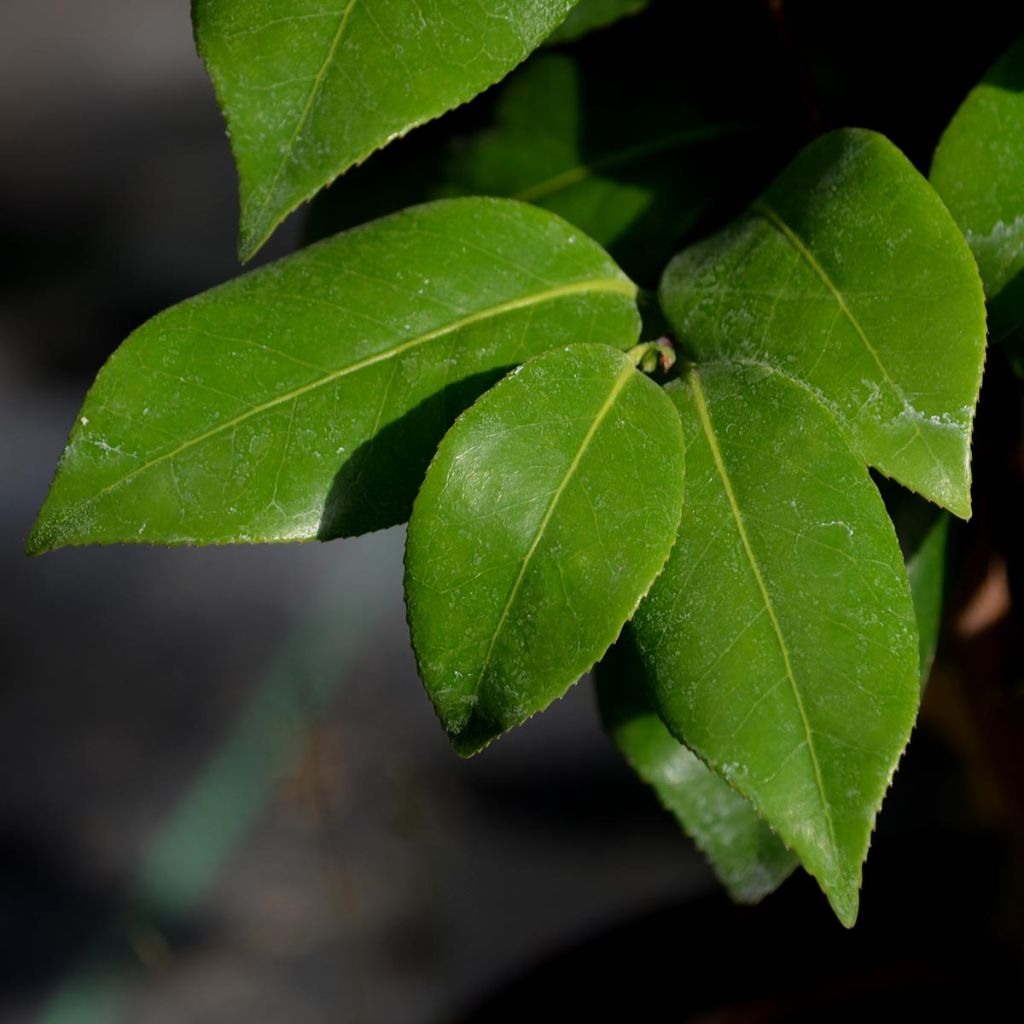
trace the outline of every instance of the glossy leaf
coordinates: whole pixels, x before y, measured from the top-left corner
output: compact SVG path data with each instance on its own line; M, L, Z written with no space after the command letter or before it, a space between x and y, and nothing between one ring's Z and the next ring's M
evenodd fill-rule
M633 287L601 249L551 214L507 200L463 199L421 206L342 234L171 308L137 330L109 360L87 397L29 544L31 551L95 542L209 543L321 539L378 529L404 520L435 447L459 411L512 367L532 354L585 337L626 349L640 330Z
M253 255L287 214L344 171L392 139L466 101L507 74L555 29L572 6L572 0L449 0L425 5L415 0L193 0L196 40L225 114L239 175L242 206L240 250L243 259Z
M622 635L595 672L602 722L615 744L636 773L654 789L662 805L674 815L685 832L692 837L734 900L754 904L780 886L798 864L797 860L756 812L750 803L670 734L657 715L645 693L644 672L628 625Z
M1024 325L1024 40L1020 40L1001 58L966 99L944 133L935 154L930 179L965 234L978 263L988 300L993 337L999 340Z
M425 686L458 753L468 756L561 696L610 646L665 562L679 522L683 493L683 452L679 418L663 390L635 369L630 358L609 348L585 344L547 353L526 363L467 410L443 440L416 500L407 535L406 599L413 644Z
M911 597L895 532L863 461L848 446L833 417L808 389L765 367L712 365L695 368L669 390L682 418L687 448L687 502L679 537L668 564L634 618L634 629L659 715L674 734L746 796L821 885L841 921L850 926L856 918L861 871L876 813L911 730L918 706L918 644Z
M934 191L894 146L881 136L862 130L842 130L822 137L807 147L740 219L718 235L683 252L669 265L661 285L662 305L681 342L700 360L722 357L765 362L809 384L845 426L855 448L872 466L963 518L970 515L970 439L984 356L985 314L983 295L974 262L962 234Z
M623 18L638 13L647 7L649 0L579 0L566 19L552 34L547 41L550 44L559 44L573 41L596 29L603 28L613 24Z

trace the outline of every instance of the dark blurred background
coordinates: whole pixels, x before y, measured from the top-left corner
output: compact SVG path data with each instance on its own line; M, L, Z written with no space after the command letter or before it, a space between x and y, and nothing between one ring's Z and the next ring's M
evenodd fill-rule
M138 323L167 305L235 275L236 185L223 125L193 43L186 0L6 0L0 13L0 458L3 687L0 691L0 1020L184 1022L521 1020L526 1012L621 1013L633 1019L666 1000L677 1018L703 1021L860 1020L866 1012L958 1019L1019 1005L1022 903L1019 639L1010 587L1019 569L1019 478L1005 478L1001 436L1020 429L1019 394L998 358L990 360L979 433L980 484L995 481L974 529L958 537L949 625L923 718L894 782L866 868L862 921L844 933L809 880L796 876L758 909L732 908L700 857L601 736L589 682L470 763L452 755L414 672L401 603L401 530L325 545L170 551L141 548L67 550L29 561L21 549L83 394L103 359ZM924 170L943 124L985 69L1024 29L1024 16L984 1L946 15L933 5L886 2L765 4L735 0L658 28L660 47L647 68L697 81L711 63L754 108L771 95L784 124L768 123L762 178L784 164L803 136L849 122L887 131ZM294 217L260 259L291 251L306 231ZM429 128L403 145L413 157L432 141ZM383 181L388 165L371 161L360 174Z

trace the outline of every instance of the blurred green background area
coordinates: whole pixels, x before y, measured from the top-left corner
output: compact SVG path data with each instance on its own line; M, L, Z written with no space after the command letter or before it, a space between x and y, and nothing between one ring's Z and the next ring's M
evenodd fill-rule
M236 185L222 122L193 44L186 2L33 0L0 10L0 221L6 270L0 278L0 497L3 682L0 692L0 1020L57 1022L518 1020L539 1006L630 1013L668 999L684 1020L859 1020L872 1011L975 1017L1020 995L1024 797L1019 754L1022 673L1019 608L1021 472L990 439L1021 436L1020 399L998 358L990 359L976 449L978 484L1001 478L970 530L957 532L950 622L920 724L883 810L866 869L862 919L852 934L841 931L811 882L798 875L758 909L732 908L701 858L602 737L589 682L469 763L452 755L416 676L401 601L402 530L323 545L196 550L82 549L28 561L20 551L86 386L127 332L161 308L235 275ZM618 26L537 54L504 85L372 158L279 232L259 261L286 253L304 240L436 195L483 190L522 195L589 223L627 269L649 287L672 250L729 219L816 130L852 123L887 132L924 171L940 131L972 84L1024 28L1024 15L988 0L946 14L932 5L884 2L660 2ZM516 166L530 135L546 138L537 167ZM565 161L586 171L565 181Z

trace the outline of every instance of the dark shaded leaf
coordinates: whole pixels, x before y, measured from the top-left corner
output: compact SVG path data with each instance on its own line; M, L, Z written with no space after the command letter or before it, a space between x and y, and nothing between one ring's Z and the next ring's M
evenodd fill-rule
M563 23L552 33L547 42L552 45L570 42L579 38L594 30L606 27L625 17L638 13L646 7L650 0L579 0Z
M921 685L926 685L935 656L941 629L945 597L946 567L951 521L947 513L883 479L879 484L887 510L894 524L904 559L914 605L919 638Z
M756 812L754 806L670 734L657 715L645 693L644 672L629 626L595 671L601 716L605 728L629 764L655 791L662 805L674 815L685 832L693 838L734 900L744 903L756 903L779 887L799 863Z

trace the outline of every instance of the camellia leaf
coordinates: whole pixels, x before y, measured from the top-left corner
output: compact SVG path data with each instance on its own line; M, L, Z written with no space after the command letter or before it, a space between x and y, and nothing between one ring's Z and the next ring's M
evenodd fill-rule
M659 51L646 46L643 65L624 69L622 76L608 76L610 42L575 53L537 53L479 104L486 126L423 146L414 138L371 159L317 198L310 210L311 236L318 237L402 205L450 195L498 195L527 201L560 214L606 248L634 279L653 285L689 230L750 173L738 156L749 144L753 128L723 113L703 111L693 99L694 88ZM650 30L665 29L656 21Z
M692 368L669 390L682 419L687 448L687 502L683 525L668 563L633 621L656 709L670 731L744 794L819 882L840 919L849 927L856 918L861 871L875 817L911 730L918 706L918 643L911 596L895 532L863 461L848 445L834 418L809 390L764 366L710 364Z
M656 714L645 692L643 666L637 654L629 625L595 672L602 721L612 740L639 777L652 786L663 806L674 815L685 832L691 836L735 901L754 904L780 886L798 864L797 860L754 809L753 805L672 736Z
M946 563L951 521L949 514L883 479L881 489L888 513L893 522L903 555L914 606L919 638L921 688L926 685L938 646L945 600Z
M916 538L915 548L907 552L905 565L914 603L919 637L920 675L922 688L926 685L935 657L941 629L945 594L945 569L950 523L949 517L940 512L932 517L929 523Z
M763 361L808 384L844 425L857 452L882 472L965 519L970 513L970 439L985 350L985 313L983 293L969 248L942 201L900 152L881 135L850 128L821 137L805 149L739 220L717 235L684 251L669 265L661 285L662 306L680 341L700 360L725 357Z
M674 815L685 832L691 836L735 901L752 904L777 889L799 862L746 800L667 731L647 697L645 672L629 625L596 669L595 676L603 724L620 752L638 775L654 789L662 805ZM951 519L947 513L884 479L882 491L904 557L919 635L921 686L926 684L937 645L943 605L946 549Z
M546 41L550 44L559 44L573 41L596 29L608 26L625 17L638 13L647 7L649 0L580 0L565 19Z
M570 10L573 0L449 0L425 5L414 0L192 0L197 46L210 74L227 121L240 179L242 207L240 250L243 259L252 256L289 212L347 169L390 140L464 102L504 76L549 36Z
M462 415L440 445L416 500L408 529L405 582L408 617L421 677L457 752L466 757L561 696L609 648L666 561L679 520L683 495L683 450L679 418L663 390L633 367L632 359L605 346L582 344L538 356L510 375Z
M977 87L972 90L945 131L935 152L930 179L966 236L977 261L989 302L990 322L994 339L1000 340L1024 325L1024 38L1016 43L992 68Z
M711 119L681 95L670 66L626 82L608 75L606 63L557 54L537 56L503 87L493 125L455 149L446 169L447 190L452 193L502 195L537 204L560 214L610 249L630 273L642 280L655 279L687 230L735 183L736 140L745 134L742 124Z
M505 200L459 199L414 208L330 239L167 310L133 333L101 371L83 406L28 546L34 553L69 544L105 542L208 543L321 539L364 532L404 521L436 445L459 412L510 368L535 353L584 337L626 349L640 332L634 287L600 248L551 213Z

